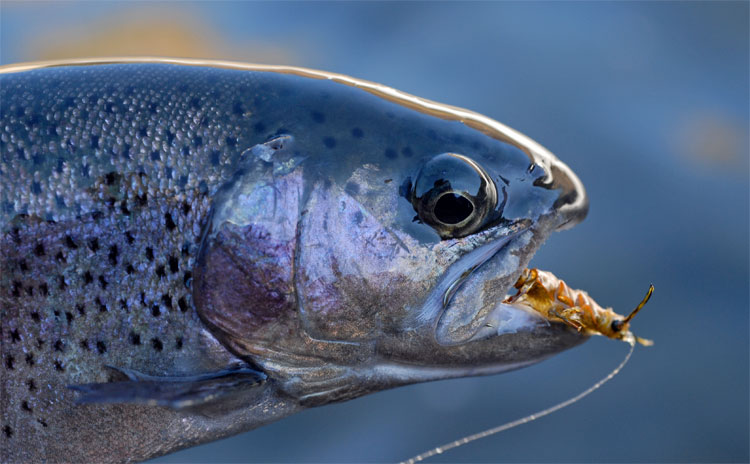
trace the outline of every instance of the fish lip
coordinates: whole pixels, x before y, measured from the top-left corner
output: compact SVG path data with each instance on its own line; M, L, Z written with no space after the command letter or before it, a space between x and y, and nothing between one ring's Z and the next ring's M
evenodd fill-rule
M496 288L505 294L516 280L524 268L526 263L524 256L517 257L517 263L506 263L504 254L494 271L506 271L488 277L475 275L484 269L485 265L509 248L513 250L527 246L535 241L533 226L524 221L509 226L499 233L497 238L481 245L467 253L447 269L416 315L416 326L426 328L438 344L444 346L461 344L468 340L451 340L441 335L441 324L445 323L445 318L452 310L465 317L474 318L485 306L479 306L475 312L452 307L454 298L467 283L482 283L494 279L503 281L503 285Z

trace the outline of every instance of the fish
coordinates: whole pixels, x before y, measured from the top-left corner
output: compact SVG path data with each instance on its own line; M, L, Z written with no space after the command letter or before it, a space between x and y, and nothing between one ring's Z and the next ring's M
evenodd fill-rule
M334 73L291 67L202 60L151 58L114 58L31 63L0 66L0 462L136 462L256 428L303 410L417 382L500 373L534 364L589 339L568 325L501 304L538 248L552 233L578 224L588 212L588 197L576 173L545 148L519 132L478 113L419 98L382 85Z

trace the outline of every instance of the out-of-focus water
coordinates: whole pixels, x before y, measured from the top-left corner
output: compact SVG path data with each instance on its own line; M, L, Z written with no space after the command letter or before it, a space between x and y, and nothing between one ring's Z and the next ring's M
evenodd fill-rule
M748 151L749 13L748 2L318 3L120 3L114 2L16 3L4 1L0 6L0 64L57 57L132 54L194 56L299 65L344 73L389 85L420 96L476 110L524 132L553 151L580 175L591 197L591 211L585 223L551 238L531 264L553 271L574 287L587 289L598 301L625 313L638 302L650 281L657 287L653 299L634 322L634 332L657 342L653 348L638 348L629 366L613 381L575 406L521 427L434 458L434 462L461 461L571 462L584 461L748 461L749 334L749 156ZM395 461L466 434L525 415L574 395L608 372L626 352L626 345L595 338L584 345L528 369L493 377L454 380L411 386L305 412L247 434L169 455L154 462L257 461Z

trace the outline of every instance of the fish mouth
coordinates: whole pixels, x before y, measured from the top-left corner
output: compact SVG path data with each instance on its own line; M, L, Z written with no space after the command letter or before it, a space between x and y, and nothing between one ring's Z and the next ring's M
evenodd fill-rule
M495 242L484 245L466 256L470 260L462 265L464 272L446 286L443 294L442 311L437 320L435 331L436 341L442 346L458 345L503 335L521 332L531 332L541 326L549 326L549 322L539 314L502 303L542 241L535 238L534 229L524 228Z

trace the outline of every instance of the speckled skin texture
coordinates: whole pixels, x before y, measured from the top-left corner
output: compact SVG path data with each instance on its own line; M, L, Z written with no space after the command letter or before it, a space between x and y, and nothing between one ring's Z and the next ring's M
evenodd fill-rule
M559 212L574 194L562 175L552 185L539 182L545 172L530 154L453 120L437 118L343 84L276 73L150 63L47 68L0 76L0 333L0 446L2 462L55 461L136 461L250 429L310 406L352 398L373 391L422 380L499 372L535 362L584 340L564 327L540 325L523 332L473 342L469 336L551 231L586 212ZM427 158L448 151L468 154L485 165L508 199L496 221L468 236L444 241L428 225L414 219L414 210L402 191ZM119 380L110 366L132 369L149 375L179 377L222 370L240 362L266 371L270 380L242 394L241 402L194 411L139 405L74 405L77 394L66 386ZM436 304L448 287L471 266L482 266L448 305ZM436 341L435 330L442 319L447 341ZM283 149L265 142L285 133ZM491 247L508 237L503 249Z

